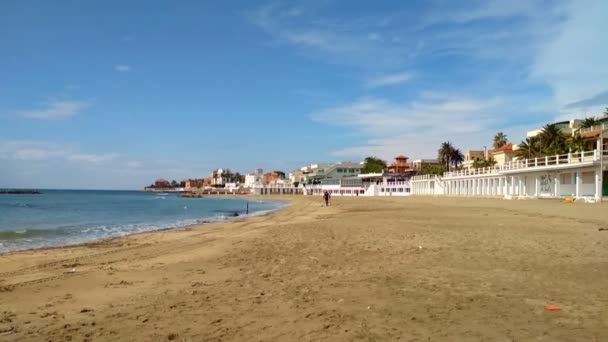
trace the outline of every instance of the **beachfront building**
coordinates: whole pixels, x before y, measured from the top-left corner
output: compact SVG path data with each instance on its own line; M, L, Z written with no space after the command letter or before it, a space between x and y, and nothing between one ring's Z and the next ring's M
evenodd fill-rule
M496 166L501 166L518 159L516 153L517 149L517 145L509 143L501 147L496 149L491 152L492 157L496 162Z
M213 186L219 186L224 185L225 182L223 176L224 170L221 168L219 168L211 173L210 178L212 187Z
M555 124L560 131L567 136L571 136L582 127L582 120L578 119L572 119L570 120L556 122ZM537 129L533 130L527 132L527 138L531 138L537 136L542 132L542 127Z
M475 160L488 160L488 151L489 150L486 149L482 150L467 150L464 155L463 168L468 169L474 168L473 167Z
M343 177L332 182L322 182L319 184L302 184L301 186L304 190L304 195L322 195L325 191L329 192L332 196L410 196L410 176L398 173L382 172L384 173L367 173L354 176Z
M363 162L339 162L334 164L324 163L312 164L291 172L289 176L290 183L311 184L339 184L340 178L356 176L360 173L363 167Z
M399 174L403 174L408 173L413 171L413 170L410 165L407 161L408 159L409 158L403 155L398 155L400 156L394 157L395 161L388 166L388 172L390 173Z
M244 186L247 187L251 188L255 185L258 184L262 184L263 180L263 169L259 168L257 168L254 173L247 174L245 175L245 179Z
M416 176L412 178L412 194L417 195L483 196L500 196L506 198L555 198L572 197L578 199L598 201L604 196L608 196L608 182L603 181L608 178L608 153L606 143L608 136L608 129L594 129L592 135L595 142L594 149L581 152L574 152L561 155L507 161L503 164L481 169L466 169L444 173L442 176L428 175Z

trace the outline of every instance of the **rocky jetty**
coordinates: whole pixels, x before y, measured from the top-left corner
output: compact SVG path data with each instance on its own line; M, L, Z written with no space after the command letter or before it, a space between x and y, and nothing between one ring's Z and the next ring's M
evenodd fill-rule
M41 194L41 192L34 190L1 190L0 188L0 194L7 194L12 195L16 194L20 195L25 194Z

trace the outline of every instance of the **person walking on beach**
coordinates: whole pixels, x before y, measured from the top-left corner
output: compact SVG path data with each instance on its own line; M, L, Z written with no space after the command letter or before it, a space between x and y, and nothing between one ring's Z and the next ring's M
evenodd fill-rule
M327 190L326 192L325 190L323 198L324 196L325 205L328 206L329 206L329 202L331 197L330 193Z

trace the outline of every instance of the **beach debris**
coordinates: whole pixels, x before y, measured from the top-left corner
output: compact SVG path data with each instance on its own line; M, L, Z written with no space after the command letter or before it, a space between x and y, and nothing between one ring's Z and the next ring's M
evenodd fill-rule
M559 306L550 304L546 304L545 306L544 304L544 308L547 310L552 311L558 311L562 309Z
M80 313L86 313L91 312L94 310L90 308L84 308L82 309L81 309Z
M3 335L7 335L11 334L15 332L15 328L12 326L8 326L6 327L0 327L0 334Z
M421 251L422 248L423 247L419 245L418 247Z
M76 272L76 268L72 268L69 272L71 273L75 273Z
M608 231L608 228L598 228L598 231Z

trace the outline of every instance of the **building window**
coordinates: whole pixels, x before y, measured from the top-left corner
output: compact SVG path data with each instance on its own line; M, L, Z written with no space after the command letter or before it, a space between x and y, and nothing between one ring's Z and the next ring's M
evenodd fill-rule
M561 174L560 177L560 183L566 185L572 184L572 174L568 173L564 174Z
M595 182L595 177L594 172L583 172L582 175L582 183L585 184L594 184Z

